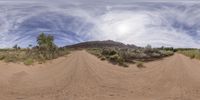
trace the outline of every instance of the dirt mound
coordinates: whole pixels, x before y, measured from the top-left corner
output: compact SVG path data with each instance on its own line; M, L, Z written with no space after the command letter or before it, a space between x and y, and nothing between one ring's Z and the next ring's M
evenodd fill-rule
M116 65L113 65L104 61L100 61L99 59L85 51L76 51L68 55L68 57L62 57L58 59L54 60L43 65L26 66L19 64L8 64L1 62L0 65L0 100L134 100L199 100L200 96L200 62L196 60L191 60L191 59L179 54L166 58L162 60L151 62L145 64L146 68L139 69L134 65L132 65L128 68L123 68Z

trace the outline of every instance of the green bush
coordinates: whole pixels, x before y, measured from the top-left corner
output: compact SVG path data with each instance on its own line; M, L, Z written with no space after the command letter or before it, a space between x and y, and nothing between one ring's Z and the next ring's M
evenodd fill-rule
M117 62L121 59L119 55L117 54L109 56L109 60L112 61Z
M47 60L49 60L57 58L61 56L63 56L69 53L69 51L63 47L58 48L54 43L54 39L53 36L47 35L46 35L43 33L41 33L37 38L37 46L32 47L32 45L29 45L29 47L20 49L16 44L14 47L14 49L0 49L0 60L4 60L6 62L24 62L25 65L29 65L35 62L43 63Z
M113 55L117 54L117 51L115 49L107 48L108 49L103 49L102 53L100 54L105 55Z
M195 58L196 59L200 59L200 51L196 49L197 50L193 49L195 50L191 49L193 50L179 50L178 53L180 53L191 58L191 59Z
M34 60L30 58L29 58L25 60L24 59L24 64L27 65L32 65L34 62Z

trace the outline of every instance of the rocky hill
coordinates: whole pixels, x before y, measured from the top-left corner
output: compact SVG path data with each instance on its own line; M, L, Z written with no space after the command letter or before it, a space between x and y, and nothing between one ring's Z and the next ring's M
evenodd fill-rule
M120 42L112 41L114 40L107 40L105 41L92 41L84 42L72 45L66 46L66 48L81 48L79 49L84 48L95 48L110 47L125 48L135 48L138 46L132 45L127 45Z

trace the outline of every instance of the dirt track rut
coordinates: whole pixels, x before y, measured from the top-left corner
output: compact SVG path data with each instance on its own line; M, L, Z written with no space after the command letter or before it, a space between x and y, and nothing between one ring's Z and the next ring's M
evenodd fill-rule
M42 65L25 66L21 64L7 64L0 61L0 100L200 100L200 61L194 60L179 54L175 54L175 55L161 60L145 63L146 68L139 69L134 65L132 65L128 68L123 68L116 65L113 65L105 61L100 61L99 59L85 51L75 51L70 54L66 57L62 57Z

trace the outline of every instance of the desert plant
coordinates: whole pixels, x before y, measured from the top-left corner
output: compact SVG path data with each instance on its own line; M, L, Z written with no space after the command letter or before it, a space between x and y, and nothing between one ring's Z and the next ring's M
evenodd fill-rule
M184 50L179 50L178 53L180 53L191 58L191 59L195 58L196 59L200 59L200 51L196 49L186 49Z
M38 47L39 51L38 49L39 54L42 54L45 59L51 59L55 58L55 54L57 49L57 47L54 43L54 37L50 35L46 35L43 33L41 33L37 38Z
M93 54L102 60L108 60L113 63L121 65L123 65L127 63L135 63L135 61L150 61L158 59L164 57L168 56L173 55L173 51L161 50L156 48L152 48L150 47L152 46L148 45L144 48L113 48L108 48L110 47L102 48L88 49L88 53L89 51L92 55Z
M4 60L5 58L5 56L4 55L0 55L0 60Z
M113 55L117 54L117 51L113 48L104 48L102 51L102 55Z
M109 60L113 63L122 64L124 63L124 59L117 54L109 56Z
M17 62L18 58L17 60L17 57L13 56L8 56L6 57L5 57L4 61L7 62Z
M12 47L15 49L17 49L18 48L17 44Z
M106 60L106 58L105 57L101 57L101 60Z
M29 58L25 60L24 59L24 64L27 65L32 65L34 62L34 60L30 58Z
M195 58L195 55L193 54L191 54L190 58L193 59Z
M153 49L152 49L151 45L148 44L144 49L144 53L151 53Z
M143 62L139 61L137 63L136 61L136 66L139 68L145 68L145 65L144 67Z
M161 54L154 52L150 55L153 57L157 58L161 57Z

